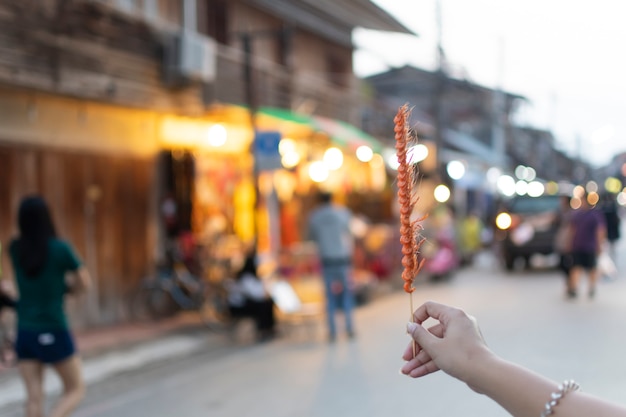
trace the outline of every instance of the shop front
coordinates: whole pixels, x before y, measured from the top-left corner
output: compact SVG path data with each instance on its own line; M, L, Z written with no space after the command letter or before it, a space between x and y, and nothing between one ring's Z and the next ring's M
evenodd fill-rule
M344 123L297 115L282 109L260 109L253 121L258 135L270 132L279 136L274 157L279 163L273 166L261 162L269 155L252 152L254 139L251 116L246 108L235 106L220 106L210 110L202 119L171 117L162 120L162 146L180 166L187 157L191 159L193 168L170 169L162 182L162 196L175 194L177 207L185 207L186 212L177 214L184 226L178 232L190 232L202 248L212 248L205 257L221 257L236 261L244 250L254 245L264 264L290 278L316 272L316 259L307 242L306 222L318 190L331 191L339 201L349 206L357 214L366 213L369 206L389 204L389 193L384 162L378 151L377 142ZM380 221L375 218L366 221Z

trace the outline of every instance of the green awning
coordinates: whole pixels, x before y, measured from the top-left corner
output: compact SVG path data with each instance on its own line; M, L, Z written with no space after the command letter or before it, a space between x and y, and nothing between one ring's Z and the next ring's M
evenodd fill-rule
M381 152L383 148L382 143L372 136L356 127L355 126L343 121L320 116L308 116L293 112L286 109L267 107L261 107L258 111L260 114L281 120L307 126L316 131L321 131L327 134L333 142L338 145L355 149L363 145L369 146L375 152Z
M314 123L311 117L299 114L286 109L278 108L266 107L262 107L258 109L258 113L278 119L285 121L296 123L309 126L314 127Z
M321 130L327 133L333 141L340 145L356 148L363 145L368 146L375 152L381 152L383 148L382 143L372 136L356 127L355 126L343 121L317 116L312 116L319 130Z

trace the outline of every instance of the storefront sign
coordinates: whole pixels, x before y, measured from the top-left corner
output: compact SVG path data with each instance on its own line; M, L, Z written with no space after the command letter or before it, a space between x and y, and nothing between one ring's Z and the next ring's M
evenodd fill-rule
M255 147L254 145L257 169L261 171L266 170L273 170L282 168L279 150L279 143L281 139L281 132L269 131L263 132L256 132L255 139Z

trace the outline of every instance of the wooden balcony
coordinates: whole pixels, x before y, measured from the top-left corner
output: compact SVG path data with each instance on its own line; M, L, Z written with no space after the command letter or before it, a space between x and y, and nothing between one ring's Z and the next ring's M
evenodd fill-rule
M346 121L359 125L359 107L362 100L359 89L359 80L351 74L348 74L349 81L347 86L339 86L319 76L293 73L284 67L258 57L252 57L252 94L257 106L277 107L291 110L298 113L318 115ZM220 45L217 54L217 78L213 86L207 86L206 102L207 106L213 102L248 105L244 73L245 65L244 52L238 49Z

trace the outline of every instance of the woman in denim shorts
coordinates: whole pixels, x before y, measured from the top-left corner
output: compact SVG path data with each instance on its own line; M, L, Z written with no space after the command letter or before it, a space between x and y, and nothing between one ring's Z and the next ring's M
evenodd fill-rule
M43 417L43 369L49 364L57 373L63 385L63 392L49 417L68 416L76 407L84 395L84 386L81 370L81 364L68 323L64 308L65 294L85 292L91 281L88 273L68 243L57 238L47 205L41 197L31 196L23 199L18 210L18 224L19 234L9 245L9 255L14 269L19 295L17 306L17 332L15 348L18 359L18 367L27 392L26 417Z

